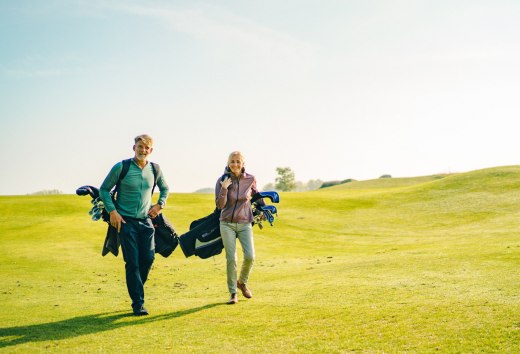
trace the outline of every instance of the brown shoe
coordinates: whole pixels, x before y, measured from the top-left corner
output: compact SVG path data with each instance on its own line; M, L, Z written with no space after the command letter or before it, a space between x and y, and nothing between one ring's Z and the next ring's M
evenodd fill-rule
M238 302L238 298L236 293L232 293L234 294L231 294L230 298L227 302L227 304L236 304Z
M252 298L252 293L249 288L248 288L246 284L243 284L239 282L241 281L237 281L237 286L241 291L244 297L248 298Z

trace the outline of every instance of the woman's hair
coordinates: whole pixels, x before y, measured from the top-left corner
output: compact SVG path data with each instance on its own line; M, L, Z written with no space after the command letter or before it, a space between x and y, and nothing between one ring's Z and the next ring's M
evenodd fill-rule
M139 141L141 141L148 146L152 146L153 145L153 141L152 137L146 134L144 134L137 136L134 140L136 145Z
M229 165L230 162L233 156L238 156L242 163L245 163L244 158L241 152L239 151L234 151L230 153L228 157L228 161L227 164Z

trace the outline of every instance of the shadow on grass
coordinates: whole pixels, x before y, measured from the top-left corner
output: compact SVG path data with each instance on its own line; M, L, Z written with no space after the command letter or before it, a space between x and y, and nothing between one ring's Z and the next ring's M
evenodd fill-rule
M142 316L136 317L130 312L123 312L103 313L77 317L56 322L7 328L0 328L0 348L31 342L37 342L51 340L61 340L89 334L112 330L124 327L144 324L171 319L187 315L222 305L224 303L214 303L207 305L175 312L153 316ZM120 319L131 316L135 320L116 322Z

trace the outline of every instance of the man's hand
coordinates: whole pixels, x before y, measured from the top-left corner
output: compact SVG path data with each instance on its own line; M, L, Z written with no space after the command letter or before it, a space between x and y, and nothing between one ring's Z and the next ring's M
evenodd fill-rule
M114 211L110 212L110 225L115 228L116 228L118 233L120 232L121 227L121 223L126 223L122 217L117 211L118 210L112 210Z
M148 214L152 219L158 216L158 215L161 211L161 208L159 204L156 204L152 206L149 211Z

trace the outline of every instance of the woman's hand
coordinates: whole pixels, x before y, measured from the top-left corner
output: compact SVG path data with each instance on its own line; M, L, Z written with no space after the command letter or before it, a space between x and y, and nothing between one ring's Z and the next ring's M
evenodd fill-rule
M232 183L232 181L230 177L225 178L223 181L220 182L222 187L222 188L227 189Z

